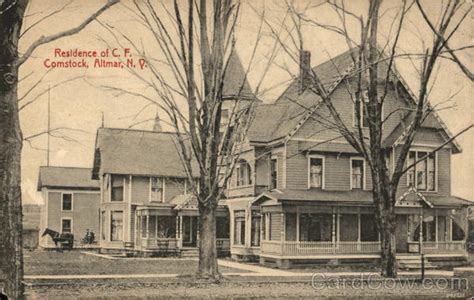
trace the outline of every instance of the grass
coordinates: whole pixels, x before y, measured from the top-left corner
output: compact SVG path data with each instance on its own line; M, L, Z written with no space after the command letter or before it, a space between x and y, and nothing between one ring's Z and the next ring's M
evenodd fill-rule
M25 275L86 275L109 274L170 274L191 275L197 270L198 262L195 260L175 258L163 259L109 259L81 253L80 251L67 251L60 253L53 251L37 251L33 252L25 253L24 263L25 271ZM220 267L219 271L223 273L234 272L246 272L241 270L224 267Z

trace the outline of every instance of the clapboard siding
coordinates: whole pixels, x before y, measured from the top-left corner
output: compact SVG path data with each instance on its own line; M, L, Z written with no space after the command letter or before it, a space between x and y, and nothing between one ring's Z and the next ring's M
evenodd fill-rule
M140 177L134 176L132 180L132 202L135 203L149 203L149 178L147 177Z
M286 146L286 155L287 159L286 174L286 188L291 189L308 189L308 165L307 158L304 154L299 152L298 146L298 142L294 141L289 141Z

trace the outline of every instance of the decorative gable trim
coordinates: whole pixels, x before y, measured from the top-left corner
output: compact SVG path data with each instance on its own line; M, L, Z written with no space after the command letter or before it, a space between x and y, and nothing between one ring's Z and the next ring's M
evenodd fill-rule
M294 129L290 131L290 132L285 139L285 143L286 142L293 137L296 133L311 116L318 109L320 104L324 101L320 98L318 102L319 103L317 103L311 107L304 117L298 123ZM341 73L331 86L328 89L328 95L332 94L336 88L342 81L342 80L354 70L354 63L351 63L349 67Z
M412 100L416 105L417 101L417 98L407 83L403 78L396 68L395 65L392 65L392 72L394 72L397 78L402 84L405 89L408 93ZM431 113L432 114L443 129L448 137L448 139L452 138L454 136L448 128L447 126L441 118L436 111L433 110ZM408 131L411 126L408 126L394 144L394 145L398 145L403 139L406 135ZM453 139L452 143L458 151L459 152L463 151L459 143L454 139ZM428 109L432 109L432 107L428 100L427 103Z

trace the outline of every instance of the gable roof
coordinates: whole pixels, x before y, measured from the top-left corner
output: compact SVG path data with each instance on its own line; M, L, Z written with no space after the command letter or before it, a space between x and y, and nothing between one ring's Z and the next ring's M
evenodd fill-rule
M278 98L273 104L262 105L256 108L255 117L249 129L249 141L267 142L279 139L287 136L300 125L302 125L312 109L318 106L322 99L310 89L306 89L304 92L300 93L299 80L297 77ZM318 65L312 69L318 75L326 90L331 93L352 66L351 51L347 51L330 60Z
M250 142L269 142L282 138L291 136L311 116L322 100L320 96L307 89L301 94L299 88L299 80L297 77L273 104L263 105L255 109L255 116L254 120L250 126L248 135ZM353 61L351 56L356 50L353 48L311 69L318 75L322 83L328 93L332 93L345 76L352 76L353 66ZM449 138L453 136L445 124L436 112L432 111L431 115L427 117L422 126L428 128L438 129L442 132ZM394 128L383 142L383 146L392 145L402 136L405 131L406 126L400 125ZM413 103L417 103L415 96L394 66L392 66L393 73L398 78L410 96ZM409 124L415 113L409 113L404 119L402 123ZM454 153L460 152L461 148L457 142L453 139ZM385 79L381 74L385 73L388 67L388 63L381 63L381 69L385 68L385 72L379 72L381 79Z
M43 188L61 188L80 189L99 190L99 181L91 179L92 169L88 168L66 167L62 167L42 166L39 170L39 175L37 189L39 191Z
M97 132L93 172L93 176L97 178L100 170L102 173L132 175L147 175L169 177L187 177L181 158L179 144L177 144L177 134L169 132L160 132L140 130L109 128L99 128ZM193 160L192 164L194 177L198 177L198 169L197 163Z
M224 99L233 99L237 98L244 99L255 99L256 97L251 88L248 82L246 72L236 52L234 50L229 58L225 72L223 80L223 89L222 94Z

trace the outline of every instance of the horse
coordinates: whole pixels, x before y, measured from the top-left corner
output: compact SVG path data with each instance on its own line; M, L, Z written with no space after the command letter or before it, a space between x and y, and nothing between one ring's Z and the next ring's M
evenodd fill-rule
M64 249L71 250L73 247L74 235L70 233L60 233L51 229L47 228L46 228L42 236L49 235L52 239L56 246L57 250L61 251ZM59 243L59 248L58 246Z

